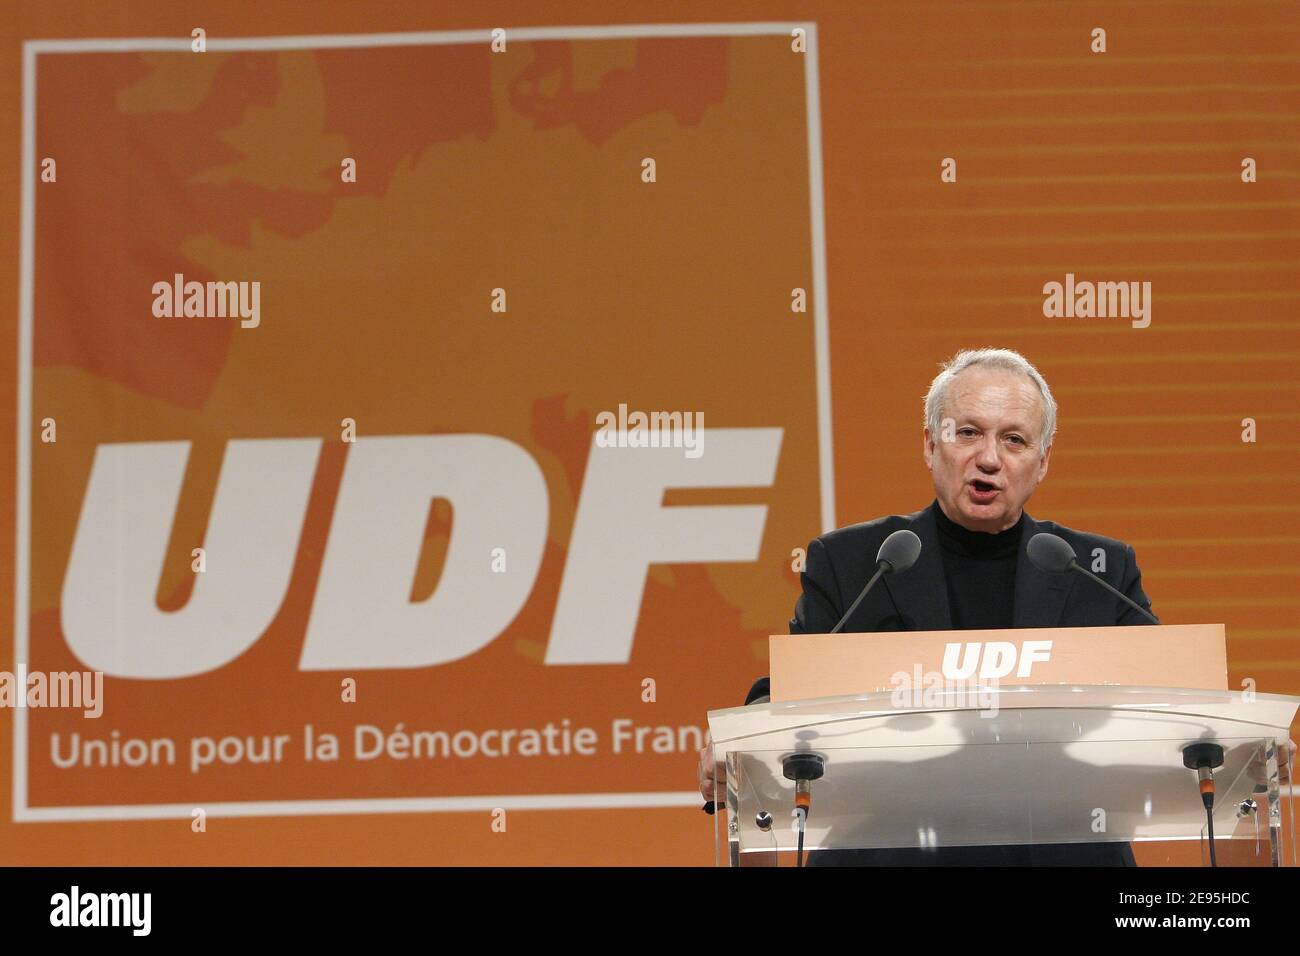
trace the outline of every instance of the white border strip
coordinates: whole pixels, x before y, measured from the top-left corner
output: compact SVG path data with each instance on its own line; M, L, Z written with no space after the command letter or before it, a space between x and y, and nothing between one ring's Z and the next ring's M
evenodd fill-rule
M264 801L180 804L127 805L27 808L24 820L44 822L192 818L195 809L201 807L208 817L237 817L381 814L427 812L489 811L499 808L507 810L550 810L697 807L703 805L699 792L678 791L602 794L555 794L460 797L373 798L314 799L303 801Z
M23 52L22 131L22 170L19 281L19 334L17 364L17 473L15 511L15 612L14 643L15 668L27 664L29 638L31 466L32 342L34 277L35 182L36 174L35 141L36 51L25 43ZM12 803L14 820L20 820L27 809L27 711L16 707L13 717L13 778Z
M254 37L206 37L206 48L209 52L266 51L469 44L489 44L492 39L492 29L391 33ZM647 24L504 28L506 41L589 40L639 38L788 35L797 27L802 27L811 35L816 25L803 23L754 22L748 23ZM188 52L192 46L190 37L153 37L149 38L61 39L28 40L25 44L42 53L176 51Z
M822 532L827 532L837 527L834 487L833 436L831 411L830 356L823 175L820 110L818 52L816 24L809 24L806 29L806 55L805 78L809 164L810 220L812 251L816 381L819 434L819 462Z
M677 807L701 804L699 793L674 791L629 793L529 795L482 797L305 800L32 808L27 805L27 711L14 709L13 820L19 822L190 818L196 805L215 816L267 816L472 811L497 808L550 809ZM818 420L821 521L825 531L835 527L827 289L819 88L815 23L760 22L505 28L507 41L584 40L639 38L789 36L797 26L806 30L805 84L808 139L816 385ZM36 159L35 155L36 57L40 54L103 52L190 51L190 38L30 39L23 44L22 194L21 211L17 450L15 660L26 664L29 647L30 530L30 464ZM269 51L489 43L491 29L478 30L309 36L207 38L208 52Z

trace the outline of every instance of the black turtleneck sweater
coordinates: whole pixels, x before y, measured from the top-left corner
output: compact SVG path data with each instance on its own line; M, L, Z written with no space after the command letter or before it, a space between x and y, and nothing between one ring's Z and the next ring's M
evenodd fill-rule
M1024 520L1023 511L1016 525L1000 533L970 531L949 519L936 501L931 506L936 523L945 576L953 629L986 629L1012 627L1016 567Z

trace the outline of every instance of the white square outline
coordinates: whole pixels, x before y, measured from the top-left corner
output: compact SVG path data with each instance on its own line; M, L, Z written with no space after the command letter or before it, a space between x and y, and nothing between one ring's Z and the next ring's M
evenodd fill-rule
M689 791L356 799L327 799L31 808L27 804L27 710L15 707L13 759L13 822L164 819L189 818L198 804L213 817L281 816L517 809L559 809L699 806L700 794ZM721 36L790 36L796 27L805 30L805 82L812 265L821 524L824 531L835 527L824 204L816 23L755 22L506 28L507 38L519 41ZM35 148L36 57L42 53L190 51L190 38L153 38L30 40L23 42L22 115L22 182L20 239L15 604L15 666L26 663L29 643L31 409L36 165ZM208 51L270 51L404 46L491 42L491 30L479 30L208 39Z

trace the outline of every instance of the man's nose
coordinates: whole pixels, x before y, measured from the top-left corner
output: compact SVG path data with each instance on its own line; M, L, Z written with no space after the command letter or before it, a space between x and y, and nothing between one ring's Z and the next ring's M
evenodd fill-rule
M980 445L976 459L977 467L986 472L997 472L1001 467L1000 450L996 436L986 436Z

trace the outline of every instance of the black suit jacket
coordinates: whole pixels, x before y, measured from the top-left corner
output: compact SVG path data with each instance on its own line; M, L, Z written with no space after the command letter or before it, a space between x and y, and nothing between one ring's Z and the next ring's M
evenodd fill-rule
M905 573L883 577L841 629L846 632L953 629L936 521L930 508L908 515L890 516L832 531L810 542L794 617L790 622L790 633L829 633L875 572L877 552L888 534L907 528L918 534L922 547L917 563ZM1048 573L1036 568L1025 553L1028 542L1036 533L1047 532L1063 537L1074 549L1081 563L1141 606L1150 609L1132 547L1117 540L1035 520L1026 513L1015 576L1013 627L1103 626L1149 624L1146 619L1104 589L1074 573ZM810 865L1135 865L1128 843L1083 843L1028 846L979 846L886 850L824 850L809 854ZM745 704L769 695L769 678L762 677L752 686ZM1097 558L1104 554L1104 570Z
M922 546L917 563L905 573L883 577L841 629L847 633L912 630L949 630L953 628L938 532L930 508L907 515L890 516L834 530L809 543L805 571L801 574L802 592L789 625L791 634L830 632L876 570L876 555L884 539L895 531L908 528L918 535ZM1094 570L1098 549L1105 557L1104 569L1094 572L1148 611L1151 603L1141 588L1141 576L1132 547L1117 540L1035 520L1026 513L1016 570L1012 626L1017 628L1134 625L1149 623L1144 617L1099 586L1074 573L1050 573L1039 570L1026 555L1027 542L1037 533L1048 532L1064 538L1074 549L1081 566ZM752 687L744 703L769 695L769 678L760 678Z

